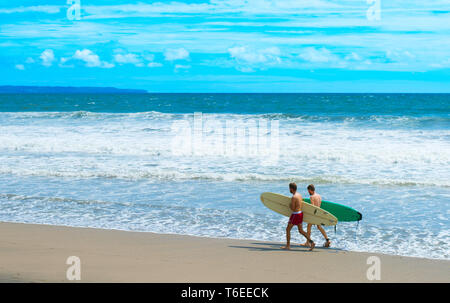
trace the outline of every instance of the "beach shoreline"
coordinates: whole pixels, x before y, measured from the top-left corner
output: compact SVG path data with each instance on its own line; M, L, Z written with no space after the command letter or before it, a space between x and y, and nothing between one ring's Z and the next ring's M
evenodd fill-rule
M283 243L248 240L239 240L141 232L16 223L0 223L0 282L75 282L67 280L66 273L72 263L66 264L67 259L71 256L77 256L80 261L81 282L159 282L163 283L180 282L225 282L276 282L302 283L315 282L450 282L450 261L369 253L355 252L333 249L318 248L311 252L295 243L291 252L279 249ZM380 280L369 280L366 273L373 264L367 261L372 255L380 259Z

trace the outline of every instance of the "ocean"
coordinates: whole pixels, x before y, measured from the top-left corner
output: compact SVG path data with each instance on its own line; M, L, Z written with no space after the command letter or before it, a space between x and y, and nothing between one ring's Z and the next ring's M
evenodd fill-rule
M361 222L339 222L335 231L333 227L325 228L334 248L346 250L450 260L450 94L48 94L0 94L0 221L87 227L226 238L284 241L287 219L264 207L258 198L262 192L269 191L289 195L288 182L296 182L302 195L308 197L306 186L312 183L324 199L353 207L364 215ZM320 245L324 242L320 233L313 227L312 238ZM292 232L294 243L304 243L303 239L297 232Z

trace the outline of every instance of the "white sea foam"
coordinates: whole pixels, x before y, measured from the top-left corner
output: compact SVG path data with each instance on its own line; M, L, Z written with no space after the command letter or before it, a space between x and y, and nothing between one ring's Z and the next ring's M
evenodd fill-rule
M70 113L0 113L0 155L2 162L0 172L21 175L63 176L79 178L102 177L138 179L142 178L171 179L206 179L235 181L258 180L283 180L294 179L366 184L426 185L449 186L450 174L446 167L450 166L450 132L446 130L378 129L338 123L292 121L287 118L279 119L279 156L275 165L260 165L266 155L227 154L215 153L216 146L208 144L215 135L222 139L224 133L220 126L224 126L230 118L237 127L245 125L252 115L213 114L203 116L218 122L218 128L208 128L202 139L203 144L195 146L198 155L189 152L181 155L173 155L173 143L176 134L171 131L172 122L184 119L191 124L194 116L185 114L142 113L132 114L108 114L78 112ZM236 144L249 149L254 141L249 133L242 132L234 135ZM75 116L87 117L94 114L95 119L88 120L71 119ZM23 117L43 118L37 122L33 119L24 121ZM47 156L49 160L43 161Z

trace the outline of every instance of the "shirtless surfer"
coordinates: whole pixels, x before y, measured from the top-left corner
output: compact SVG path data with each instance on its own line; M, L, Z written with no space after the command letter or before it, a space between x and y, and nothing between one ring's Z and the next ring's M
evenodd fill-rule
M311 185L308 185L307 189L310 195L310 198L311 204L320 208L322 202L322 198L319 194L315 192L315 188L313 184L309 184ZM324 237L326 241L324 245L324 247L329 247L331 243L327 236L327 235L325 231L322 226L318 225L316 225L317 227ZM311 232L312 224L308 224L307 227L307 234L309 238L311 236ZM301 246L310 246L308 242L307 241Z
M303 229L302 226L303 219L302 206L303 200L301 195L297 191L297 186L294 182L289 184L290 193L293 194L291 201L290 208L292 212L288 224L286 228L286 246L283 246L282 249L290 250L290 232L294 225L297 225L299 231L307 240L310 244L310 251L312 251L315 246L315 244Z

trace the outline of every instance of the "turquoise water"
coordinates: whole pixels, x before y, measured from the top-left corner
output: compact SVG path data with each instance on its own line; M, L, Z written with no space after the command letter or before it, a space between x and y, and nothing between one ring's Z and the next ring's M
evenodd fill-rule
M37 223L196 235L202 236L284 241L285 218L265 208L259 200L259 193L267 191L289 194L287 184L296 181L301 193L307 197L306 186L313 182L324 199L352 206L364 215L361 223L338 223L336 235L333 228L326 228L334 246L343 249L442 259L450 259L450 171L450 95L438 94L160 94L126 95L12 95L0 95L0 221ZM321 235L315 230L312 237L320 243ZM199 141L195 134L199 124L201 136ZM295 242L304 242L298 235L293 234ZM226 152L231 143L235 152ZM233 130L232 135L226 131L231 124ZM252 125L256 125L258 132L252 132Z

